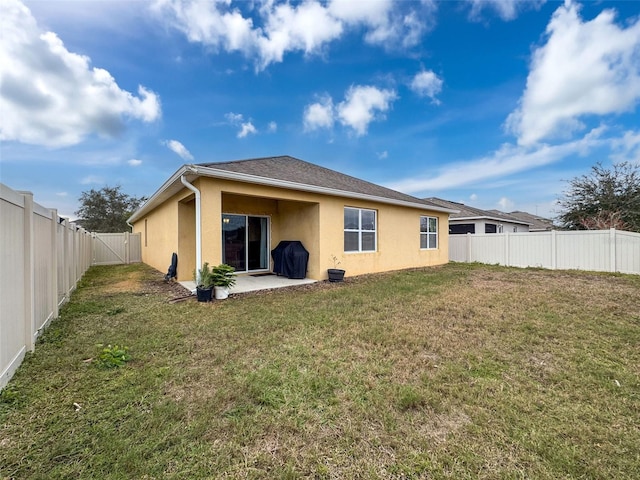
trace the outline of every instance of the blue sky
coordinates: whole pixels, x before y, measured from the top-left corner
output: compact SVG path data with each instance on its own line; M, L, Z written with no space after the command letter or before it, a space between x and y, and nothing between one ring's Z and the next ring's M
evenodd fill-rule
M476 0L454 2L373 0L237 1L171 0L145 1L0 1L0 181L13 189L33 191L36 201L74 219L81 191L119 184L128 195L149 196L181 165L287 154L419 197L436 196L485 209L522 210L552 217L567 180L588 172L595 162L640 161L640 2L567 2Z

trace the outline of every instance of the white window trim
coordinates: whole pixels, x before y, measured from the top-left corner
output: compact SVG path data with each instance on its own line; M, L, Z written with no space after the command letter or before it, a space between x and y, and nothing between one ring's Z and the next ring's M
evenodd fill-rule
M437 250L439 247L439 218L435 216L421 215L420 218L420 226L423 218L427 218L427 228L429 228L429 219L434 218L436 221L436 231L434 232L426 231L428 232L422 232L420 228L420 239L421 241L423 234L427 239L426 243L427 247L420 247L421 250ZM435 235L436 241L436 247L429 247L429 235ZM422 240L419 244L422 245Z
M377 251L377 225L378 221L377 216L377 210L362 208L345 206L343 210L343 223L344 221L344 211L349 210L358 210L358 229L351 229L343 228L344 232L358 233L358 250L344 250L344 252L348 254L355 253L371 253ZM374 230L362 230L362 211L373 212L374 216ZM362 250L362 232L374 234L374 250Z

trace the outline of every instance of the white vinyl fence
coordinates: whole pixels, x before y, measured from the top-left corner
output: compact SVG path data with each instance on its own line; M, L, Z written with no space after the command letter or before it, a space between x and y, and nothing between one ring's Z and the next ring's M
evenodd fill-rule
M0 289L0 389L4 388L22 361L26 352L33 350L37 338L50 321L58 316L59 307L66 302L82 276L91 265L140 262L140 234L97 234L88 232L65 219L59 217L55 209L47 209L33 201L33 194L26 192L17 192L0 183Z
M532 232L454 235L449 235L449 260L460 262L475 262L520 267L538 267L552 269L569 269L640 274L640 233L635 233L612 229L604 230Z

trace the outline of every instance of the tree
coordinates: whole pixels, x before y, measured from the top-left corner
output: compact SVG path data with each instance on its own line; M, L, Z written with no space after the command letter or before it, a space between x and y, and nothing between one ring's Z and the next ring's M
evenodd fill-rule
M118 185L114 187L105 186L99 190L92 189L81 193L79 200L81 207L74 213L79 217L79 221L85 229L95 232L109 232L113 233L120 232L129 231L130 229L126 222L129 217L146 199L145 197L134 197L121 192L121 186Z
M562 211L558 218L565 228L576 230L614 228L640 232L640 166L625 162L612 165L611 169L604 168L600 162L593 166L589 174L574 178L569 183L569 188L559 202Z

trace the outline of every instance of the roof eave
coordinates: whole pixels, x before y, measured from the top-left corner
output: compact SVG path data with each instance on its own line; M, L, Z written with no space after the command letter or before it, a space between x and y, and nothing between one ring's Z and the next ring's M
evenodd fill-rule
M163 201L165 200L164 196L167 191L178 183L180 183L180 177L187 173L193 172L193 165L182 165L153 195L130 216L127 220L128 223L134 223L144 215L148 211L154 208Z
M514 220L496 217L477 215L479 216L475 216L459 217L449 219L453 221L464 220L474 220L483 219L501 222L505 222L510 223L526 225L532 225L532 224L514 219Z

